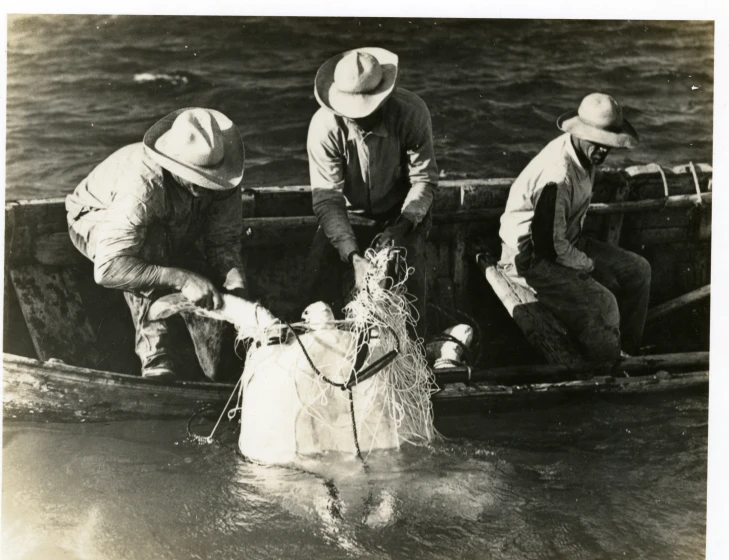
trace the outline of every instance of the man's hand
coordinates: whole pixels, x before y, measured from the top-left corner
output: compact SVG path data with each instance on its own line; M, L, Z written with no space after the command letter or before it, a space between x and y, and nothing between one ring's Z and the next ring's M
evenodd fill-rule
M222 287L224 291L230 294L243 299L248 300L250 299L247 280L244 272L241 267L233 266L225 273Z
M404 238L413 228L413 223L408 219L400 215L400 218L392 225L384 229L378 238L375 249L379 250L383 247L389 244L393 246L401 246Z
M351 261L354 269L355 283L355 289L358 291L364 289L366 285L367 276L372 266L368 259L356 253L352 256Z
M187 299L198 306L207 309L219 309L223 303L221 295L212 282L203 276L187 270L184 279L180 288L182 295Z

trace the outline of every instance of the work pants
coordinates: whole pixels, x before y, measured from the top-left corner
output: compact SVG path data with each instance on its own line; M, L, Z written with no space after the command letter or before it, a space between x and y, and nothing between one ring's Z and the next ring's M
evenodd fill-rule
M651 278L651 267L643 257L613 245L582 236L576 246L595 262L595 270L591 273L568 268L542 258L535 258L528 269L517 275L513 266L506 267L505 272L534 290L540 302L565 324L578 344L585 359L589 361L613 361L619 358L621 349L628 353L639 352L648 307Z

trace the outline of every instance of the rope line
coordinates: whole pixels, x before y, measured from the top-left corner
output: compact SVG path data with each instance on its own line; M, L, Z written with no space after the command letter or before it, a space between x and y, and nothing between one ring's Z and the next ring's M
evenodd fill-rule
M697 197L696 204L698 206L702 206L703 202L701 198L701 193L700 186L696 171L694 164L690 160L689 164L690 170L692 174Z
M463 352L464 359L466 362L470 362L470 349L461 341L455 337L447 333L440 333L430 339L430 342L451 342L456 344ZM458 362L452 361L456 364Z
M303 343L298 335L294 330L289 323L285 323L294 335L296 340L300 347L309 365L314 372L327 383L332 386L340 389L345 390L347 385L344 383L338 383L331 380L322 373L316 366L310 356Z
M666 174L662 168L659 164L655 164L661 176L663 184L664 190L664 204L663 208L665 208L668 202L669 194L669 189Z
M480 325L473 317L457 308L452 309L453 313L452 314L441 307L429 301L428 306L436 310L450 320L454 322L458 322L458 317L471 326L474 332L474 339L476 342L476 348L474 352L469 348L465 348L473 358L469 363L473 365L478 364L482 356L483 346L482 335Z
M348 388L346 383L338 383L333 381L324 375L316 366L310 356L306 348L298 335L288 323L286 323L288 327L294 335L302 351L312 370L322 379L328 384L334 387L338 388L347 392L349 405L354 443L357 456L363 464L366 464L361 452L358 435L354 407L353 392L351 388Z
M189 419L187 425L187 436L201 444L211 444L213 441L214 435L234 396L241 385L242 381L242 375L236 384L211 432L209 436L201 436L198 434L194 434L191 429L191 423L196 416L209 409L213 409L212 405L208 405L203 407L194 413ZM236 407L228 411L228 418L231 419L230 412L234 413L240 407Z

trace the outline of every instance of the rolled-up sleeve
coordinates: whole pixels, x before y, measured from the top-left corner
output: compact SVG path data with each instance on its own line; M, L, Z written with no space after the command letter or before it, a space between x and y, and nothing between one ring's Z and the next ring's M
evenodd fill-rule
M321 111L313 116L309 129L307 142L313 210L325 234L345 262L350 253L359 249L346 209L346 201L343 191L345 179L344 154L336 136L336 131L329 129L324 121L326 117Z
M430 209L433 201L438 183L438 171L434 153L431 116L424 102L418 99L418 103L413 106L414 111L409 115L404 125L406 129L404 134L408 161L409 176L411 187L403 203L401 214L416 225L423 219Z
M156 222L161 211L158 207L161 203L150 188L142 182L124 193L116 196L107 210L105 221L99 226L98 240L94 262L94 276L97 283L106 287L129 290L143 290L157 287L160 275L160 266L148 262L140 257L145 244L149 227Z
M237 187L219 195L209 208L206 215L203 236L206 257L210 265L219 276L218 280L228 289L247 286L244 268L241 260L242 210L241 188Z

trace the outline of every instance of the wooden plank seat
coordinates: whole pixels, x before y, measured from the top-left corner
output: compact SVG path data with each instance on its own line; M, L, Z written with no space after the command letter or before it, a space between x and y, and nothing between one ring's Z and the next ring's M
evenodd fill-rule
M570 337L564 324L540 303L535 293L509 279L498 266L498 261L489 250L476 240L470 240L469 245L469 253L478 265L484 277L528 341L545 359L550 364L574 365L584 361Z

